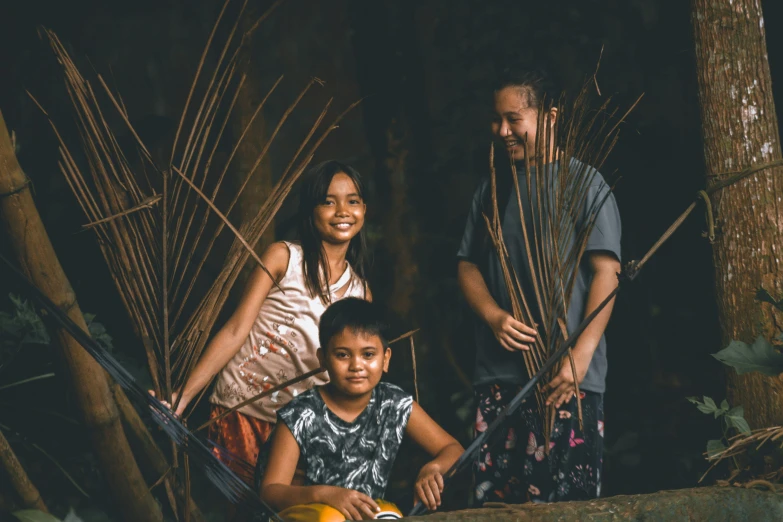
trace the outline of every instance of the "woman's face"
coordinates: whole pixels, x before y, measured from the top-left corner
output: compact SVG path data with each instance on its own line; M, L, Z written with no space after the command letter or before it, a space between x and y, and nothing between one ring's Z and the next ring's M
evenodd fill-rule
M323 241L334 244L340 244L348 242L359 233L364 223L366 207L353 180L346 173L340 172L332 177L325 200L316 206L313 216L315 227Z
M494 98L495 104L491 127L493 134L499 145L506 149L514 160L518 161L534 155L537 129L538 108L529 106L527 89L514 86L509 86L495 92ZM555 110L550 115L552 124L554 124ZM527 143L527 154L524 147Z

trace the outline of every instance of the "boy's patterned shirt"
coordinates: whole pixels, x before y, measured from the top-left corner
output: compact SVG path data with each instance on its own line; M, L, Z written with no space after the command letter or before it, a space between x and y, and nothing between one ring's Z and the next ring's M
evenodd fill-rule
M373 498L381 498L384 493L392 466L402 440L412 410L413 398L397 386L382 382L373 389L370 401L364 411L352 422L345 422L328 409L316 387L300 395L278 411L278 419L288 427L299 445L301 457L305 461L307 485L332 485L360 491Z

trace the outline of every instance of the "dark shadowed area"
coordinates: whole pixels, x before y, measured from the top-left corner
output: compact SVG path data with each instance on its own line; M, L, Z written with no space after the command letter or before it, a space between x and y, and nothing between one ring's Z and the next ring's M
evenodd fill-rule
M623 261L640 258L705 185L689 1L677 0L425 1L285 0L254 35L247 71L252 94L243 98L229 132L237 136L245 119L281 74L285 77L265 107L229 181L236 184L274 130L274 124L313 75L321 79L279 133L269 155L231 218L236 223L252 217L324 103L333 96L331 115L364 98L320 148L314 161L336 158L350 163L367 179L368 229L373 258L370 281L375 299L387 308L396 334L420 327L415 339L421 405L465 445L471 440L473 417L470 313L456 286L456 254L473 191L487 171L489 139L486 89L493 67L499 64L542 63L573 93L598 68L599 101L611 95L623 113L643 92L644 97L623 125L619 141L602 172L617 181L615 192L623 223ZM203 46L223 1L28 0L0 5L0 110L15 137L19 161L33 185L35 201L83 310L95 314L113 338L114 353L144 381L146 364L92 233L81 229L86 220L58 167L57 142L47 121L28 94L32 94L64 131L76 132L61 70L37 30L40 25L55 31L87 77L94 69L121 95L134 126L155 155L171 141ZM698 412L684 397L698 395L725 398L723 366L709 355L722 348L715 301L711 247L701 232L707 228L700 210L686 222L620 295L608 331L609 376L605 398L606 440L603 495L639 493L694 486L708 467L702 456L706 440L720 436L719 422ZM55 514L64 515L72 505L81 513L113 510L104 501L101 479L74 415L58 361L47 346L25 351L0 369L0 426ZM779 1L765 0L764 7L770 64L778 101L783 99L783 11ZM426 455L404 445L398 458L388 497L409 507L411 486ZM407 342L395 346L389 380L413 392L412 360ZM264 241L293 238L294 195L282 207ZM465 474L451 489L446 507L466 507L471 478ZM52 371L56 376L3 390L2 385ZM6 284L0 277L0 310L10 310ZM258 16L271 2L250 0L248 9ZM86 499L58 468L64 468L91 497ZM219 506L217 495L205 489L200 498ZM0 489L0 510L13 503Z

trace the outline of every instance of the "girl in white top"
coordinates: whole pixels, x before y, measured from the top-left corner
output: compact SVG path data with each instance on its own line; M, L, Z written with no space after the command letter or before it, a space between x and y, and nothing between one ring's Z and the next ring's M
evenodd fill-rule
M360 175L350 166L334 161L327 161L310 169L305 176L299 201L299 232L301 244L278 242L269 246L260 258L278 286L261 267L256 267L249 279L243 296L235 312L209 343L183 389L176 413L181 414L189 403L216 374L220 372L211 398L213 418L250 397L317 368L318 324L320 317L330 303L348 296L372 298L365 280L364 265L366 248L363 227L366 208ZM322 373L243 407L210 425L210 438L254 467L260 447L269 436L276 420L276 410L306 389L328 382L328 375ZM226 463L244 478L252 481L251 470L233 462Z

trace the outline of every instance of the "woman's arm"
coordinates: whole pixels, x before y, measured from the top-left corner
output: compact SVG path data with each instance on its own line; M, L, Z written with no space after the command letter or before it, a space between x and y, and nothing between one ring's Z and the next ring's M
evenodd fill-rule
M418 404L414 402L410 417L405 432L434 459L420 469L414 492L415 496L414 501L420 500L428 509L434 511L441 503L441 495L444 485L442 474L446 472L464 451L461 445L435 422Z
M477 265L462 259L458 263L458 282L463 294L469 305L478 316L482 320L488 324L501 346L509 351L529 350L529 344L535 342L536 330L515 319L506 311L499 307L497 303L491 295L484 279Z
M313 503L323 503L338 509L349 520L361 520L367 517L372 518L379 508L371 497L357 491L333 486L291 486L300 454L298 443L285 423L279 422L274 431L272 437L269 462L261 482L260 498L278 511L294 505Z
M585 317L592 313L600 304L618 285L617 275L621 270L621 264L614 255L601 251L594 251L586 253L593 276L588 292L585 310ZM610 319L614 303L613 298L602 311L596 316L579 337L572 351L576 369L577 377L580 383L584 379L595 351ZM563 363L558 375L545 387L550 391L546 404L553 404L557 407L570 400L575 391L573 372L570 364Z
M184 387L181 399L175 413L180 416L187 405L207 384L213 376L223 368L239 350L246 339L264 301L273 285L273 281L261 267L255 267L248 281L244 293L236 310L229 319L208 344L202 356L191 373ZM272 243L262 255L260 260L278 282L284 275L288 265L289 257L288 247L283 243ZM172 400L176 401L176 393Z

